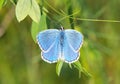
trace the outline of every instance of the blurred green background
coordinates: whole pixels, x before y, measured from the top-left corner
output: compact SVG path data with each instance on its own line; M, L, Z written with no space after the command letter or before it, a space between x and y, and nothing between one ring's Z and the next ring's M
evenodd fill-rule
M16 19L15 14L15 5L14 5L8 0L8 1L5 6L1 9L0 10L0 84L120 84L120 29L120 22L112 22L113 20L117 20L116 21L120 20L120 0L63 0L37 0L41 6L41 2L44 1L44 7L49 11L46 15L50 18L47 21L48 27L52 28L54 27L55 28L57 24L56 21L60 21L61 24L66 28L73 28L83 33L84 37L84 43L80 51L81 53L80 61L83 67L84 66L88 72L92 74L92 78L89 78L85 75L82 72L81 77L82 78L79 78L78 71L76 68L69 68L68 64L64 64L60 76L58 77L55 70L56 66L56 64L49 64L40 59L40 50L38 46L33 40L31 34L31 27L32 21L29 16L23 21L19 23ZM109 20L111 20L111 22L108 21L96 21L80 20L80 18L85 19ZM76 18L77 19L72 19L68 18L68 15L71 15L72 18Z

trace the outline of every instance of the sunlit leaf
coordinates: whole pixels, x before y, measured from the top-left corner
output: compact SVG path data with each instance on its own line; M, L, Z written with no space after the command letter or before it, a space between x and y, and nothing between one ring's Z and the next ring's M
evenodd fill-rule
M3 6L4 0L0 0L0 8Z
M63 64L63 61L58 61L56 67L56 72L59 77Z
M41 17L40 13L41 15L39 6L35 0L30 1L32 2L32 4L31 8L29 12L29 16L33 19L32 20L38 23L40 20L40 15Z
M7 0L0 0L0 10L2 8L6 1Z
M25 18L28 14L31 8L31 0L18 0L16 7L16 15L17 19L19 22L23 20L24 18L25 20Z

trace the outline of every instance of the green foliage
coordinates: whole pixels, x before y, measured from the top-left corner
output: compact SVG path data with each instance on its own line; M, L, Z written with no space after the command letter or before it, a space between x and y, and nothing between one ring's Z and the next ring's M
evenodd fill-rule
M79 71L79 77L81 77L81 72L83 72L87 77L91 77L91 74L87 72L85 68L80 65L82 64L78 61L74 63L73 62L74 67L76 67Z
M91 74L87 72L85 68L80 65L82 64L78 61L76 62L75 62L71 64L69 64L69 66L72 70L72 66L70 65L72 65L76 68L78 69L79 73L79 77L81 77L81 72L85 74L87 77L91 77ZM56 72L58 76L59 76L62 69L63 63L65 62L61 61L58 61L56 67Z
M46 14L44 13L41 17L40 22L39 23L33 22L32 23L31 34L34 41L35 43L36 41L36 37L39 32L43 30L47 29L46 18Z
M0 0L0 9L3 7L6 2L6 0Z
M3 6L4 0L0 0L0 8Z
M33 21L38 22L39 22L41 14L40 16L40 10L38 5L36 1L37 0L18 0L16 7L16 15L17 19L19 22L26 18L27 14L28 15L32 18Z
M86 0L62 0L64 1L58 0L33 0L35 1L29 0L0 0L0 14L0 84L120 84L120 66L119 68L120 60L120 45L119 47L120 40L119 35L120 37L120 23L119 19L120 15L119 12L120 0L90 0L92 1ZM36 35L41 31L46 29L55 28L59 28L58 25L62 25L65 29L69 28L73 28L80 32L84 35L84 42L82 47L80 50L80 55L81 53L80 59L76 62L72 64L67 64L59 61L57 64L49 64L40 59L40 49L36 43ZM11 18L15 15L10 13L8 13L15 8L16 16L18 21L22 21L23 22L18 23L15 18ZM33 11L32 14L30 14L30 11ZM31 16L30 19L26 16ZM27 19L23 21L22 19ZM80 77L79 79L78 74ZM39 2L39 6L38 3L36 3ZM79 71L79 75L78 72L76 72ZM32 23L31 22L32 19ZM32 24L32 28L31 25Z
M15 5L16 5L18 0L9 0Z
M34 21L38 23L40 21L40 17L41 15L39 6L36 1L37 0L31 0L31 10L30 8L28 15L29 13L29 15L32 19Z
M63 64L63 61L58 61L56 67L56 72L59 77Z
M23 18L24 20L27 15L28 15L31 8L31 0L18 0L16 7L16 15L17 19L19 22L23 20Z

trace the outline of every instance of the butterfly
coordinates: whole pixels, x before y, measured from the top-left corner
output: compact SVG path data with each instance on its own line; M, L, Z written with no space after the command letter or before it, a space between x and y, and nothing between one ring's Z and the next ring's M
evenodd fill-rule
M62 26L60 30L56 29L50 29L39 32L39 34L37 36L37 40L38 44L42 51L41 52L41 58L45 61L49 63L54 63L59 61L60 60L61 60L67 63L71 63L75 62L79 59L80 55L80 52L79 51L83 43L83 35L79 32L75 30L71 29L68 29L64 30Z

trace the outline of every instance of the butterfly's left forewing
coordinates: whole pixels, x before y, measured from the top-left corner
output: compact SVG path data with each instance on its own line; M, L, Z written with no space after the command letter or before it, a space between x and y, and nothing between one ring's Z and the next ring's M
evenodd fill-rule
M75 30L67 29L69 30L65 30L64 42L63 53L65 62L70 63L72 63L78 60L79 56L80 55L79 50L81 46L83 41L83 37L82 34Z

